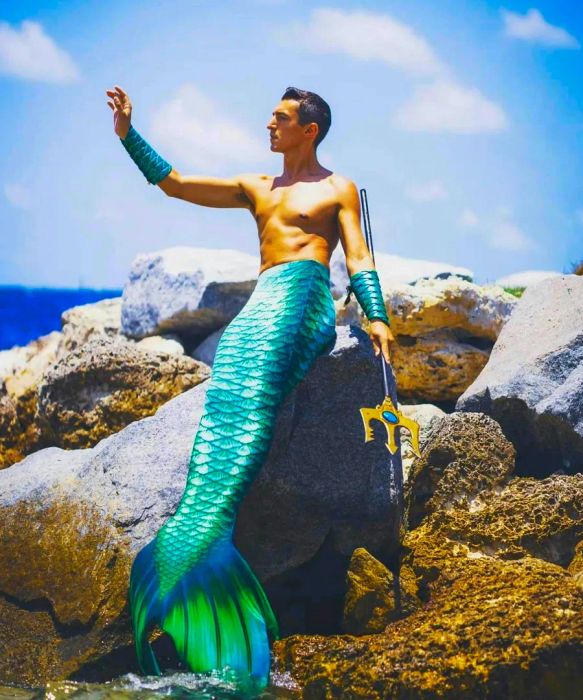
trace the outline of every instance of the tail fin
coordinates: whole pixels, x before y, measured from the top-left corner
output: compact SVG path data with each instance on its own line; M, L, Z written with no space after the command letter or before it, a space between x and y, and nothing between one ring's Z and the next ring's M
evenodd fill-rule
M270 664L270 640L279 638L278 625L263 588L229 537L217 541L204 557L182 575L175 586L164 597L160 597L160 588L153 555L155 539L139 551L132 565L129 593L138 663L144 674L161 675L160 669L148 639L148 632L154 623L172 637L179 657L193 673L222 669L227 665L233 670L251 678L262 687L268 684Z

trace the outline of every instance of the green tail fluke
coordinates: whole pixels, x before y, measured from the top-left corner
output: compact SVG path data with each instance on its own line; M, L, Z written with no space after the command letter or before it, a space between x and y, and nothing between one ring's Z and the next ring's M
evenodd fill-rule
M185 661L191 671L201 672L228 667L234 671L252 677L261 685L266 684L270 663L269 650L270 642L279 637L278 625L262 586L229 539L223 539L211 548L203 559L192 566L169 593L161 596L159 583L153 558L154 541L140 551L133 564L130 588L130 597L138 660L141 668L148 674L160 676L160 669L147 637L154 624L172 637L178 656Z

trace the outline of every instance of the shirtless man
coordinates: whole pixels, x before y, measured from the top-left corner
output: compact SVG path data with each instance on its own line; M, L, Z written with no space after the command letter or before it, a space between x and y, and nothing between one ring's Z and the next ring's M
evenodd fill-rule
M361 270L374 270L374 264L365 242L360 223L360 202L357 188L352 181L325 168L318 161L316 151L319 127L316 122L300 125L298 112L299 100L287 98L279 101L267 125L270 135L270 150L284 155L283 174L278 176L246 173L227 178L181 175L174 167L158 185L167 195L203 206L225 208L247 208L255 218L259 235L261 264L259 273L282 262L303 259L316 259L329 268L330 258L340 239L346 258L346 265L349 276ZM126 92L117 84L113 90L107 90L108 104L114 112L114 127L117 135L124 140L130 127L132 105ZM382 351L386 361L390 361L389 347L395 340L387 324L380 320L371 320L369 332L376 356Z
M330 352L336 343L336 311L330 288L329 258L340 237L346 254L351 287L371 323L369 332L377 354L389 361L388 342L393 340L378 278L360 228L359 197L354 183L320 166L314 150L330 125L329 107L319 96L288 87L267 125L271 135L271 150L284 154L284 172L278 177L248 173L229 178L181 175L150 146L130 123L131 102L120 86L107 92L114 113L115 132L150 184L157 184L167 195L205 206L248 208L256 218L260 242L261 266L254 291L240 311L223 330L216 348L211 375L206 384L205 402L191 453L186 486L177 510L159 529L154 539L139 551L131 567L129 594L138 662L143 673L160 675L160 669L147 637L151 625L156 625L173 637L178 656L194 672L214 671L225 666L252 677L260 689L267 686L270 668L270 640L278 638L278 623L262 586L232 542L238 507L268 455L280 404L303 379L319 356ZM302 119L302 105L316 119Z

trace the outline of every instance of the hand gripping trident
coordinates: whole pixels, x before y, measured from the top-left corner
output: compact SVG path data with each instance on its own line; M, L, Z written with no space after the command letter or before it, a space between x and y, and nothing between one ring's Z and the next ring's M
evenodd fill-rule
M383 376L384 400L373 408L367 407L360 408L365 434L365 443L374 439L371 421L376 419L385 426L387 437L386 447L392 456L401 449L396 438L396 428L407 428L410 435L409 443L415 455L420 456L419 441L419 423L405 416L396 407L397 400L395 394L395 404L390 396L387 369L387 363L381 350L379 354ZM390 459L390 478L391 484L390 493L395 512L393 537L397 550L397 557L396 568L394 572L394 587L395 607L398 613L402 613L400 583L399 579L402 533L405 529L404 516L402 461L399 454L396 459ZM360 190L366 243L374 264L374 252L366 192L364 188ZM350 283L347 287L348 293L344 305L350 300L351 289Z

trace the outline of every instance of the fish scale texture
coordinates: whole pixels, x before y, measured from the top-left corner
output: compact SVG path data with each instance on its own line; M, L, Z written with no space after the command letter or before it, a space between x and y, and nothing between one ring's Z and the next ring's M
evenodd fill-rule
M278 637L278 625L261 585L231 541L238 507L264 462L271 445L278 410L285 397L305 377L318 356L332 350L336 339L335 314L328 268L316 260L295 260L273 266L260 274L251 297L223 333L217 347L200 423L194 440L185 489L175 514L160 528L154 540L140 551L133 563L130 581L130 598L138 658L143 672L161 674L147 637L147 627L155 622L172 636L178 654L192 671L208 671L225 667L250 675L263 687L269 681L269 640Z

